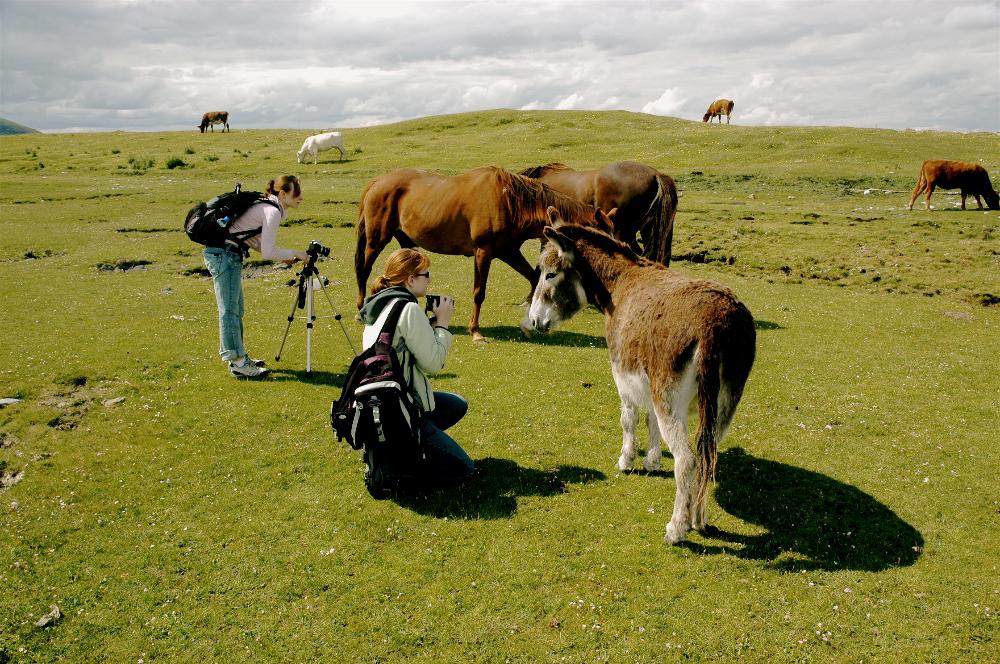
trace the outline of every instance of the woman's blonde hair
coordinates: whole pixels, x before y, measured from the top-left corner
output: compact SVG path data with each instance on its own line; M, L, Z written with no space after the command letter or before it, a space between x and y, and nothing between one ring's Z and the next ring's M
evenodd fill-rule
M414 249L402 248L393 252L389 257L383 275L376 280L372 288L372 295L387 288L404 284L408 278L427 271L430 265L430 258Z
M266 190L267 195L277 195L279 191L284 191L295 196L301 195L301 191L300 184L296 176L292 175L284 175L270 181Z

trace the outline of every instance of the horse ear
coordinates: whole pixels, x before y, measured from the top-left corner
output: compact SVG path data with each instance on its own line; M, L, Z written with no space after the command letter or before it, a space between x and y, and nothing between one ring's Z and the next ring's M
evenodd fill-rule
M563 221L563 220L558 210L553 206L548 206L546 210L550 225L554 225Z
M610 234L614 234L614 217L617 213L618 208L614 208L606 213L598 208L597 208L594 215L595 221L595 226L599 229L605 230Z

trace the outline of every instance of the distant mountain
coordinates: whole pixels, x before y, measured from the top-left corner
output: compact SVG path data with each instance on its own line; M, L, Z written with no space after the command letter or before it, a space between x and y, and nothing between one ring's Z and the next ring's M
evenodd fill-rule
M0 118L0 135L7 135L31 133L40 133L38 130L25 126L3 118Z

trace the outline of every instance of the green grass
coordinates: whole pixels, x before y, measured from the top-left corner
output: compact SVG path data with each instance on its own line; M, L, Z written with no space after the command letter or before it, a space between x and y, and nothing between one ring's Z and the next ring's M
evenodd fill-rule
M905 210L920 162L927 158L979 159L995 178L1000 172L997 135L824 128L723 127L628 113L491 111L345 131L348 159L323 152L317 166L295 164L301 130L12 136L0 138L0 255L4 343L0 353L0 396L23 399L0 410L0 475L24 477L0 494L0 661L262 661L996 661L1000 486L996 466L1000 341L1000 213L954 209L958 196L938 191L933 212ZM458 334L446 369L434 386L466 395L471 413L452 431L481 468L481 478L457 490L376 503L364 492L359 456L332 439L326 418L352 354L336 322L321 319L313 335L313 376L305 376L305 328L298 320L269 382L235 382L216 358L217 313L198 249L179 230L187 208L240 182L257 190L283 172L301 176L306 200L279 235L280 245L303 248L315 238L334 250L319 266L354 343L353 229L360 190L368 178L400 166L421 166L449 174L490 163L516 170L553 160L589 168L622 158L647 162L674 176L682 190L675 234L676 270L722 281L734 289L758 319L758 358L729 438L724 442L708 520L717 529L674 548L662 543L675 488L668 458L663 472L620 474L618 408L598 312L587 309L556 334L525 341L517 329L528 284L503 265L494 267L481 322L490 344L476 347L467 335L472 267L468 258L433 256L434 290L458 297ZM293 271L255 262L246 281L248 346L257 356L274 357L294 298ZM51 628L34 626L53 603L64 616Z

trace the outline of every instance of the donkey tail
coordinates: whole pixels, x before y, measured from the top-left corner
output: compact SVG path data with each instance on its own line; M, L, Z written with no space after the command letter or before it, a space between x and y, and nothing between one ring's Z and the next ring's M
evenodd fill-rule
M695 504L700 504L707 495L710 484L715 480L718 450L717 428L716 424L720 389L720 359L717 352L713 347L714 343L709 342L701 347L699 355L698 378L699 428L697 436L697 463Z
M646 258L669 266L671 255L673 228L677 205L677 192L675 183L667 174L657 173L657 192L646 216L646 220L643 230L644 249L643 254Z
M706 497L710 484L715 481L719 444L728 431L755 359L756 333L753 316L743 304L733 298L724 317L724 324L714 328L702 342L698 360L699 429L697 435L697 447L698 469L696 477L697 500L702 501Z

